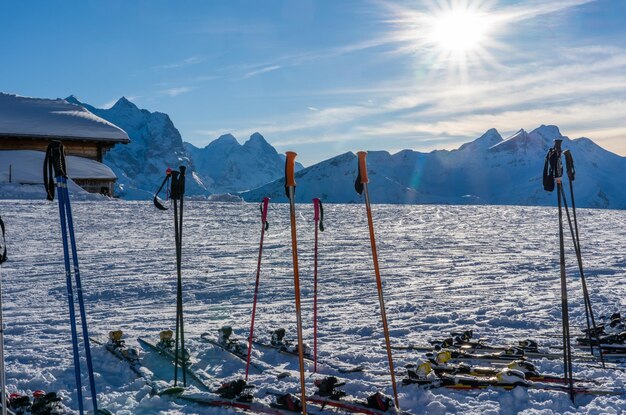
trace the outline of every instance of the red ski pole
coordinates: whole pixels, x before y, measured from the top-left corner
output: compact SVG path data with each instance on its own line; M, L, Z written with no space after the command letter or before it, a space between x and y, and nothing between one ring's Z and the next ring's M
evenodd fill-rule
M364 193L368 222L372 253L378 293L381 315L383 326L391 378L396 408L400 409L399 405L395 375L391 349L389 332L383 295L382 284L378 262L372 215L368 189L368 181L366 162L367 153L363 151L357 152L358 160L358 176L355 183L355 189L359 194Z
M252 341L253 343L255 317L259 286L261 263L263 247L264 234L268 227L267 214L269 202L270 198L265 197L261 205L261 210L262 224L258 258L257 266L256 279L252 311L250 332L248 342L248 349L246 365L245 378L246 382L248 380L249 368L251 359Z
M295 178L295 160L297 153L289 151L286 153L285 176L285 186L290 205L290 215L291 229L292 249L294 276L294 284L296 313L298 337L298 350L300 374L302 409L302 415L306 415L306 399L305 376L302 325L300 301L299 271L298 268L297 245L296 219L295 208L295 189L296 185Z

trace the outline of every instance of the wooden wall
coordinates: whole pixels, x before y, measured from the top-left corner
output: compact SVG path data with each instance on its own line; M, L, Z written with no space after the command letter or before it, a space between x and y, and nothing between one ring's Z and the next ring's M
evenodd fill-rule
M108 196L113 197L115 179L72 179L75 183L87 191L91 193L95 193L104 194Z
M106 151L113 147L114 143L105 143L93 141L62 141L67 155L78 156L95 160L101 162ZM46 151L48 145L51 140L47 140L38 138L19 137L0 137L0 150L31 150Z

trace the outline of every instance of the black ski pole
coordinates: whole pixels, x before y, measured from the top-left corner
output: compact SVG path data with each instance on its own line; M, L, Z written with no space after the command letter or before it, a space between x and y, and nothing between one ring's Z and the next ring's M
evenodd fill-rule
M576 213L574 192L573 187L573 182L575 179L575 168L572 154L568 149L563 152L566 163L566 171L568 176L574 227L572 229L572 220L570 219L569 212L566 205L566 210L571 234L577 258L583 293L587 323L587 332L590 343L590 349L592 356L594 353L593 342L591 332L595 334L598 347L599 356L603 367L605 367L604 354L601 345L591 301L583 267L579 233ZM563 194L563 198L565 201L565 194L562 188Z
M0 275L0 387L1 395L2 415L7 415L7 394L5 393L6 389L5 361L4 354L4 328L2 311L3 307L2 300L2 292L1 273ZM0 269L1 271L1 266L7 259L7 255L5 233L5 224L0 216L0 226L2 234L2 243L0 255Z
M554 190L556 181L557 193L559 230L560 266L561 292L563 351L564 378L568 384L570 398L574 403L574 397L571 354L571 346L569 328L569 318L567 294L567 285L565 265L564 239L563 226L562 203L562 184L563 168L561 158L562 151L561 148L562 139L554 139L554 147L549 150L546 156L543 172L543 185L544 189L551 192Z

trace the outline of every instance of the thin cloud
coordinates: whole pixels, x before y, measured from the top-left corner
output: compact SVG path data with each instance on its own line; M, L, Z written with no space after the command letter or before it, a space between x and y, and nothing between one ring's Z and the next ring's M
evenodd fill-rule
M175 88L170 88L162 90L160 92L171 97L175 97L185 93L187 93L195 89L196 88L188 87L173 87Z
M184 67L201 63L204 60L197 56L192 56L181 61L173 63L160 65L155 66L154 69L171 69Z
M280 69L282 67L279 65L273 65L254 70L249 72L243 75L242 79L245 79L253 77L262 74Z

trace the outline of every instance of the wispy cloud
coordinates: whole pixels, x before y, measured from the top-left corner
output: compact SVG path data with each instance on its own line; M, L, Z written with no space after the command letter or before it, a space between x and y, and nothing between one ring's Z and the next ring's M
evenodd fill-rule
M203 59L197 56L191 56L181 61L168 64L164 64L155 66L154 69L172 69L184 67L197 64L203 62Z
M190 87L175 87L166 89L160 91L160 93L167 95L171 97L175 97L185 93L187 93L195 89L196 88Z
M268 66L264 67L245 73L242 78L245 79L265 73L274 71L279 69L282 67L279 65L270 65L272 66Z

